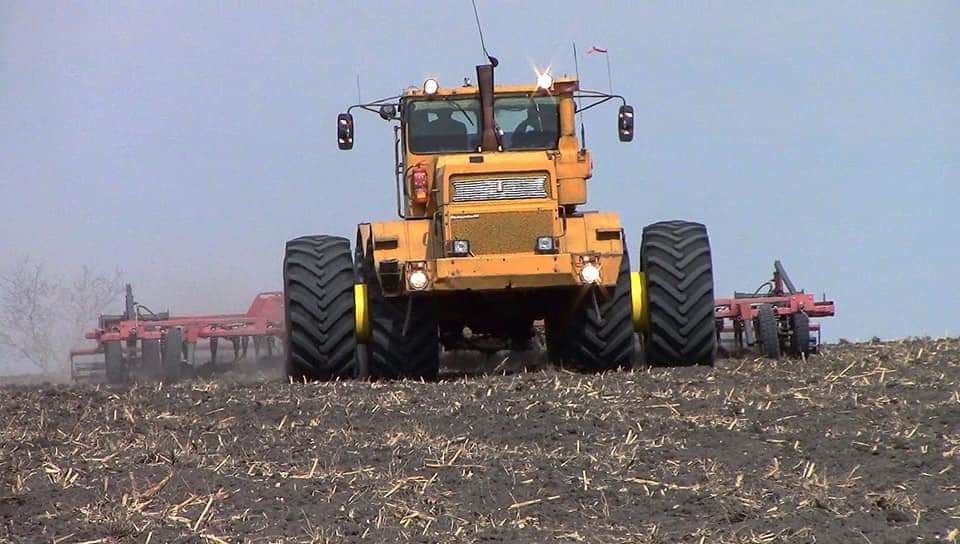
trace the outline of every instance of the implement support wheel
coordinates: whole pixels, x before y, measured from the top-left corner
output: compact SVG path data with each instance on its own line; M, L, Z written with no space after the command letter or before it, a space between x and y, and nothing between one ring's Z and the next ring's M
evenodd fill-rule
M791 354L796 355L806 354L811 352L810 341L810 327L808 315L802 312L791 315L790 320L791 331L789 348Z
M763 356L772 359L778 359L781 354L779 335L778 317L773 306L768 304L763 304L758 307L758 314L755 320L756 335L759 342L760 351Z

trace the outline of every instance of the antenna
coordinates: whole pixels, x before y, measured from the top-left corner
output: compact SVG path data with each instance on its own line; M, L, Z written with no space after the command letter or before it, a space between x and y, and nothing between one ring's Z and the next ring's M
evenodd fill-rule
M483 53L487 58L493 67L497 67L499 63L497 59L489 54L485 46L483 33L482 26L480 22L476 0L471 0L475 16L475 20L477 25L481 46Z
M358 72L356 75L356 80L357 98L358 102L357 103L359 104L363 103L361 92L360 79L360 75Z
M578 95L577 100L577 114L579 118L581 137L581 149L585 149L585 131L583 119L582 104L582 100ZM578 52L575 41L572 41L573 52L575 65L575 71L578 84L580 83L580 77L578 56Z
M606 60L606 64L608 79L608 90L609 94L613 94L613 90L612 75L610 58L609 51L604 54Z

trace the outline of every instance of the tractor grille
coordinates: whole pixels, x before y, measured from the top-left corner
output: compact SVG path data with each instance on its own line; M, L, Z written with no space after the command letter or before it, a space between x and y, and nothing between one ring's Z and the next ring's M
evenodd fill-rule
M544 198L548 197L546 180L546 175L534 175L532 176L512 176L480 178L453 179L451 183L452 187L452 201L457 203L462 202L517 199Z
M470 241L471 251L474 255L483 255L507 253L534 253L537 236L550 236L553 232L553 211L526 211L524 212L461 213L450 215L451 232L446 238L451 239L464 239Z

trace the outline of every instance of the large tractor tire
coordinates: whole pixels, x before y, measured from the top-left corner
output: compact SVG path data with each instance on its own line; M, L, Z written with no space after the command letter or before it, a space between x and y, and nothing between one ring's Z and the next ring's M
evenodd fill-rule
M371 327L371 335L368 345L370 376L374 378L395 379L403 378L433 380L438 376L440 363L440 349L438 324L435 313L429 301L407 296L388 298L383 296L378 283L375 279L368 287Z
M346 238L320 235L301 237L287 242L283 271L286 321L286 351L288 375L296 379L322 379L351 378L357 375L357 342L355 330L355 299L354 288L356 276L350 242Z
M779 359L781 354L778 319L776 312L773 306L769 304L763 304L757 307L758 314L755 320L755 328L761 354L765 357L771 359Z
M385 297L374 268L372 254L370 246L362 255L358 250L358 260L362 259L369 311L370 333L367 343L367 363L370 377L377 379L417 379L432 380L437 378L440 365L440 349L439 328L435 310L429 299L412 296Z
M645 361L652 366L668 366L713 365L716 353L716 336L711 252L706 227L702 224L683 221L666 221L652 224L644 228L641 243L641 268L646 280L648 324L644 336Z
M599 372L622 368L631 368L637 357L632 311L629 255L625 249L621 262L616 285L604 293L598 288L593 288L578 300L576 306L566 319L559 320L548 319L546 335L549 355L552 361L584 372Z

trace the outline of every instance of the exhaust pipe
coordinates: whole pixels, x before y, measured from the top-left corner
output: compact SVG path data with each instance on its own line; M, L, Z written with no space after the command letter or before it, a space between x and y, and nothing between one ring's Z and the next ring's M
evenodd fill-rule
M498 150L498 139L495 130L494 101L494 63L476 66L478 87L479 87L481 111L481 151L485 152Z

